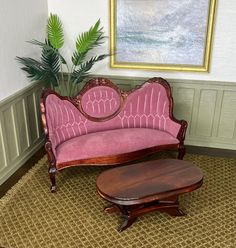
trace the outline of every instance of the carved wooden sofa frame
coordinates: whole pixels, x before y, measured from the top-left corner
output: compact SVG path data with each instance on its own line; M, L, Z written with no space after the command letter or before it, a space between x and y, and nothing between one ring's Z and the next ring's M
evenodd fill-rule
M173 100L171 94L171 90L168 82L161 78L153 78L146 81L143 85L129 91L123 91L106 78L96 78L88 81L79 94L73 98L60 96L55 92L51 90L47 90L42 93L41 100L41 113L44 130L46 137L45 149L47 153L49 164L49 174L51 182L51 192L56 192L56 186L55 176L56 172L70 166L99 165L97 166L120 164L137 159L161 150L178 150L178 159L183 159L185 152L184 142L187 126L187 122L183 120L179 121L173 117ZM114 144L106 144L112 141ZM90 147L94 144L94 148Z

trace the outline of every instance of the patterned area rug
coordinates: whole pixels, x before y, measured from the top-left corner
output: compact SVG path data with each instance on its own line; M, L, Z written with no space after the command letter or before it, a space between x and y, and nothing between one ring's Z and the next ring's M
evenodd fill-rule
M204 184L200 189L180 197L180 206L187 214L186 216L173 218L164 213L154 212L141 217L129 228L122 233L118 233L116 229L121 221L120 216L115 214L106 214L101 212L106 204L97 194L95 184L96 177L100 172L109 167L81 167L71 168L59 173L57 177L58 187L57 193L53 194L49 192L49 181L47 173L46 157L42 158L0 201L0 247L9 248L21 247L32 248L62 247L71 248L93 247L136 248L150 248L154 247L169 248L219 247L223 248L227 247L236 248L236 159L231 159L194 155L186 155L184 159L194 162L204 171Z

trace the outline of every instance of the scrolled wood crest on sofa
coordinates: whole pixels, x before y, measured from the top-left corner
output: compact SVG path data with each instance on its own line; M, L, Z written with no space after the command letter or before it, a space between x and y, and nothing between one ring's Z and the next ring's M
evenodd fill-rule
M104 78L95 78L88 81L79 94L75 98L63 97L51 90L47 90L42 93L41 100L41 106L42 120L47 140L45 146L48 155L49 165L49 173L52 185L51 188L52 193L56 190L55 173L67 167L79 165L108 165L124 163L164 149L178 150L178 158L182 159L185 153L184 142L187 125L187 122L183 120L179 121L174 118L173 113L173 100L171 94L171 90L168 82L161 78L152 78L148 80L142 85L130 91L123 91L109 80Z

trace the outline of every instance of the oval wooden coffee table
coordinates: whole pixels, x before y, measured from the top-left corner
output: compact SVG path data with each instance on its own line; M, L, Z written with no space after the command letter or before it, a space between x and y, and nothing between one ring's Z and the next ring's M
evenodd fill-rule
M124 218L124 221L117 231L122 231L129 227L135 221L137 217L149 212L157 210L164 212L166 212L172 216L180 216L185 214L179 209L178 195L193 191L201 186L203 181L203 175L200 169L195 165L190 162L174 159L163 159L139 163L115 168L104 171L97 178L96 184L97 186L97 190L100 196L112 204L111 206L105 208L104 211L110 213L117 212L121 212Z

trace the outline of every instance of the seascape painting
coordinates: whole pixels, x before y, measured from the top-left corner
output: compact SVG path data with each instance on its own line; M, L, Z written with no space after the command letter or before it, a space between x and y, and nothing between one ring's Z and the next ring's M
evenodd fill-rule
M178 66L190 66L200 67L204 65L208 40L209 36L208 31L210 23L209 18L211 7L212 0L123 0L116 0L114 8L115 14L114 40L115 54L115 59L116 63L147 64L152 64Z

